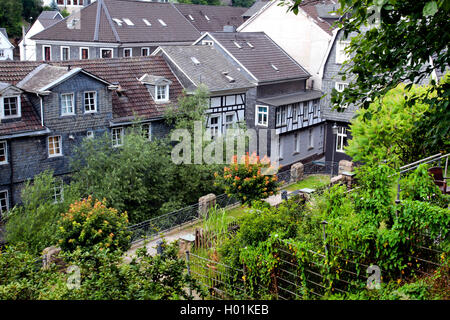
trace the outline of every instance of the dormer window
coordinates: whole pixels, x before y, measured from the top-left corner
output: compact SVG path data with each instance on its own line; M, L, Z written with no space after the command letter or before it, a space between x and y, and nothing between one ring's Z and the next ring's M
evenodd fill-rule
M155 93L156 100L157 102L168 101L169 99L169 85L156 85L155 87L156 95Z
M14 96L12 97L2 97L0 100L0 118L3 119L16 118L21 117L21 103L20 96Z

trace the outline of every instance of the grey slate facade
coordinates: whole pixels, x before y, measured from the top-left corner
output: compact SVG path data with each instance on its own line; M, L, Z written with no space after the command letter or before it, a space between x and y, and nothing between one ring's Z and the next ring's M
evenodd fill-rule
M287 168L293 163L301 161L307 162L323 157L324 149L325 129L318 100L322 96L321 92L311 90L306 87L306 81L310 75L280 48L264 33L242 33L222 32L206 34L196 41L195 45L204 45L208 42L214 42L214 47L250 81L257 85L246 92L245 118L247 128L257 130L274 130L279 137L279 145L272 148L283 154L279 160L280 165ZM295 125L289 120L283 125L278 126L276 122L277 109L286 108L286 118L291 118L294 104L298 110L297 117L303 117L303 109L298 106L303 103L307 104L307 116ZM257 125L258 116L257 111L258 105L267 108L267 125ZM270 138L268 136L267 155L270 156L272 147ZM292 101L286 100L289 96L294 97ZM239 48L234 42L238 42ZM306 100L301 98L308 96ZM296 141L297 147L293 146Z

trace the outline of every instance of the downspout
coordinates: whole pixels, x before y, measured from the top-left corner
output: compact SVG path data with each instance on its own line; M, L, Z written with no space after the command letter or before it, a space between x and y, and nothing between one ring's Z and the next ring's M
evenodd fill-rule
M41 122L41 126L45 127L44 126L44 121L43 106L43 101L41 96L37 93L36 94L38 97L40 101L40 108Z
M14 203L15 205L14 196L14 192L13 188L14 184L13 178L14 180L14 173L13 160L12 162L13 157L12 140L9 140L9 147L8 145L9 151L8 149L9 152L7 153L10 159L10 190L11 190L10 194L9 205L13 206Z

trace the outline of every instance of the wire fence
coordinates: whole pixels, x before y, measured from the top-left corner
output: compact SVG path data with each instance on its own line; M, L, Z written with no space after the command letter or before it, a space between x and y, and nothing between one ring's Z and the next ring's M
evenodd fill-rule
M323 245L318 247L314 250L296 247L294 243L286 241L278 243L271 253L277 262L271 270L269 282L254 281L249 283L249 273L244 263L237 268L227 265L221 262L214 250L203 251L196 247L194 252L186 253L186 258L188 273L196 279L205 288L208 293L207 299L233 300L268 299L290 300L301 299L321 299L333 293L346 294L356 289L367 288L372 281L371 277L374 267L378 267L378 259L370 254L343 247L337 243L328 243L325 228ZM448 236L448 232L433 238L425 234L413 234L402 251L403 255L397 258L402 261L403 266L399 266L398 270L380 270L380 282L402 279L408 276L417 275L431 276L437 268L446 267L448 273L448 266L444 260L444 251L441 246ZM444 280L450 287L450 273ZM225 236L232 237L231 233ZM212 238L217 239L213 234Z

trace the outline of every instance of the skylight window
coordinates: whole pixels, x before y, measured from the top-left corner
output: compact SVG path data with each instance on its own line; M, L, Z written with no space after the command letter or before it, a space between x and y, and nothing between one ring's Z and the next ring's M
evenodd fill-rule
M254 46L249 42L247 42L247 44L250 48L254 48Z
M142 19L144 23L148 26L151 26L151 24L148 20L144 18L145 19Z
M198 59L194 57L191 57L192 62L196 65L199 65L200 63Z
M119 19L117 18L113 18L113 21L117 23L118 26L122 26L123 22Z
M204 16L206 20L210 21L210 18L206 15L204 15Z
M237 41L233 41L233 42L237 48L241 49L243 47L236 42Z
M158 19L159 22L162 26L167 27L167 25L162 19Z
M194 19L192 15L188 15L189 19L192 21L194 21Z
M275 71L279 71L279 69L273 64L271 64L271 66Z
M127 18L123 18L123 20L126 24L130 26L134 26L134 24L131 20Z

